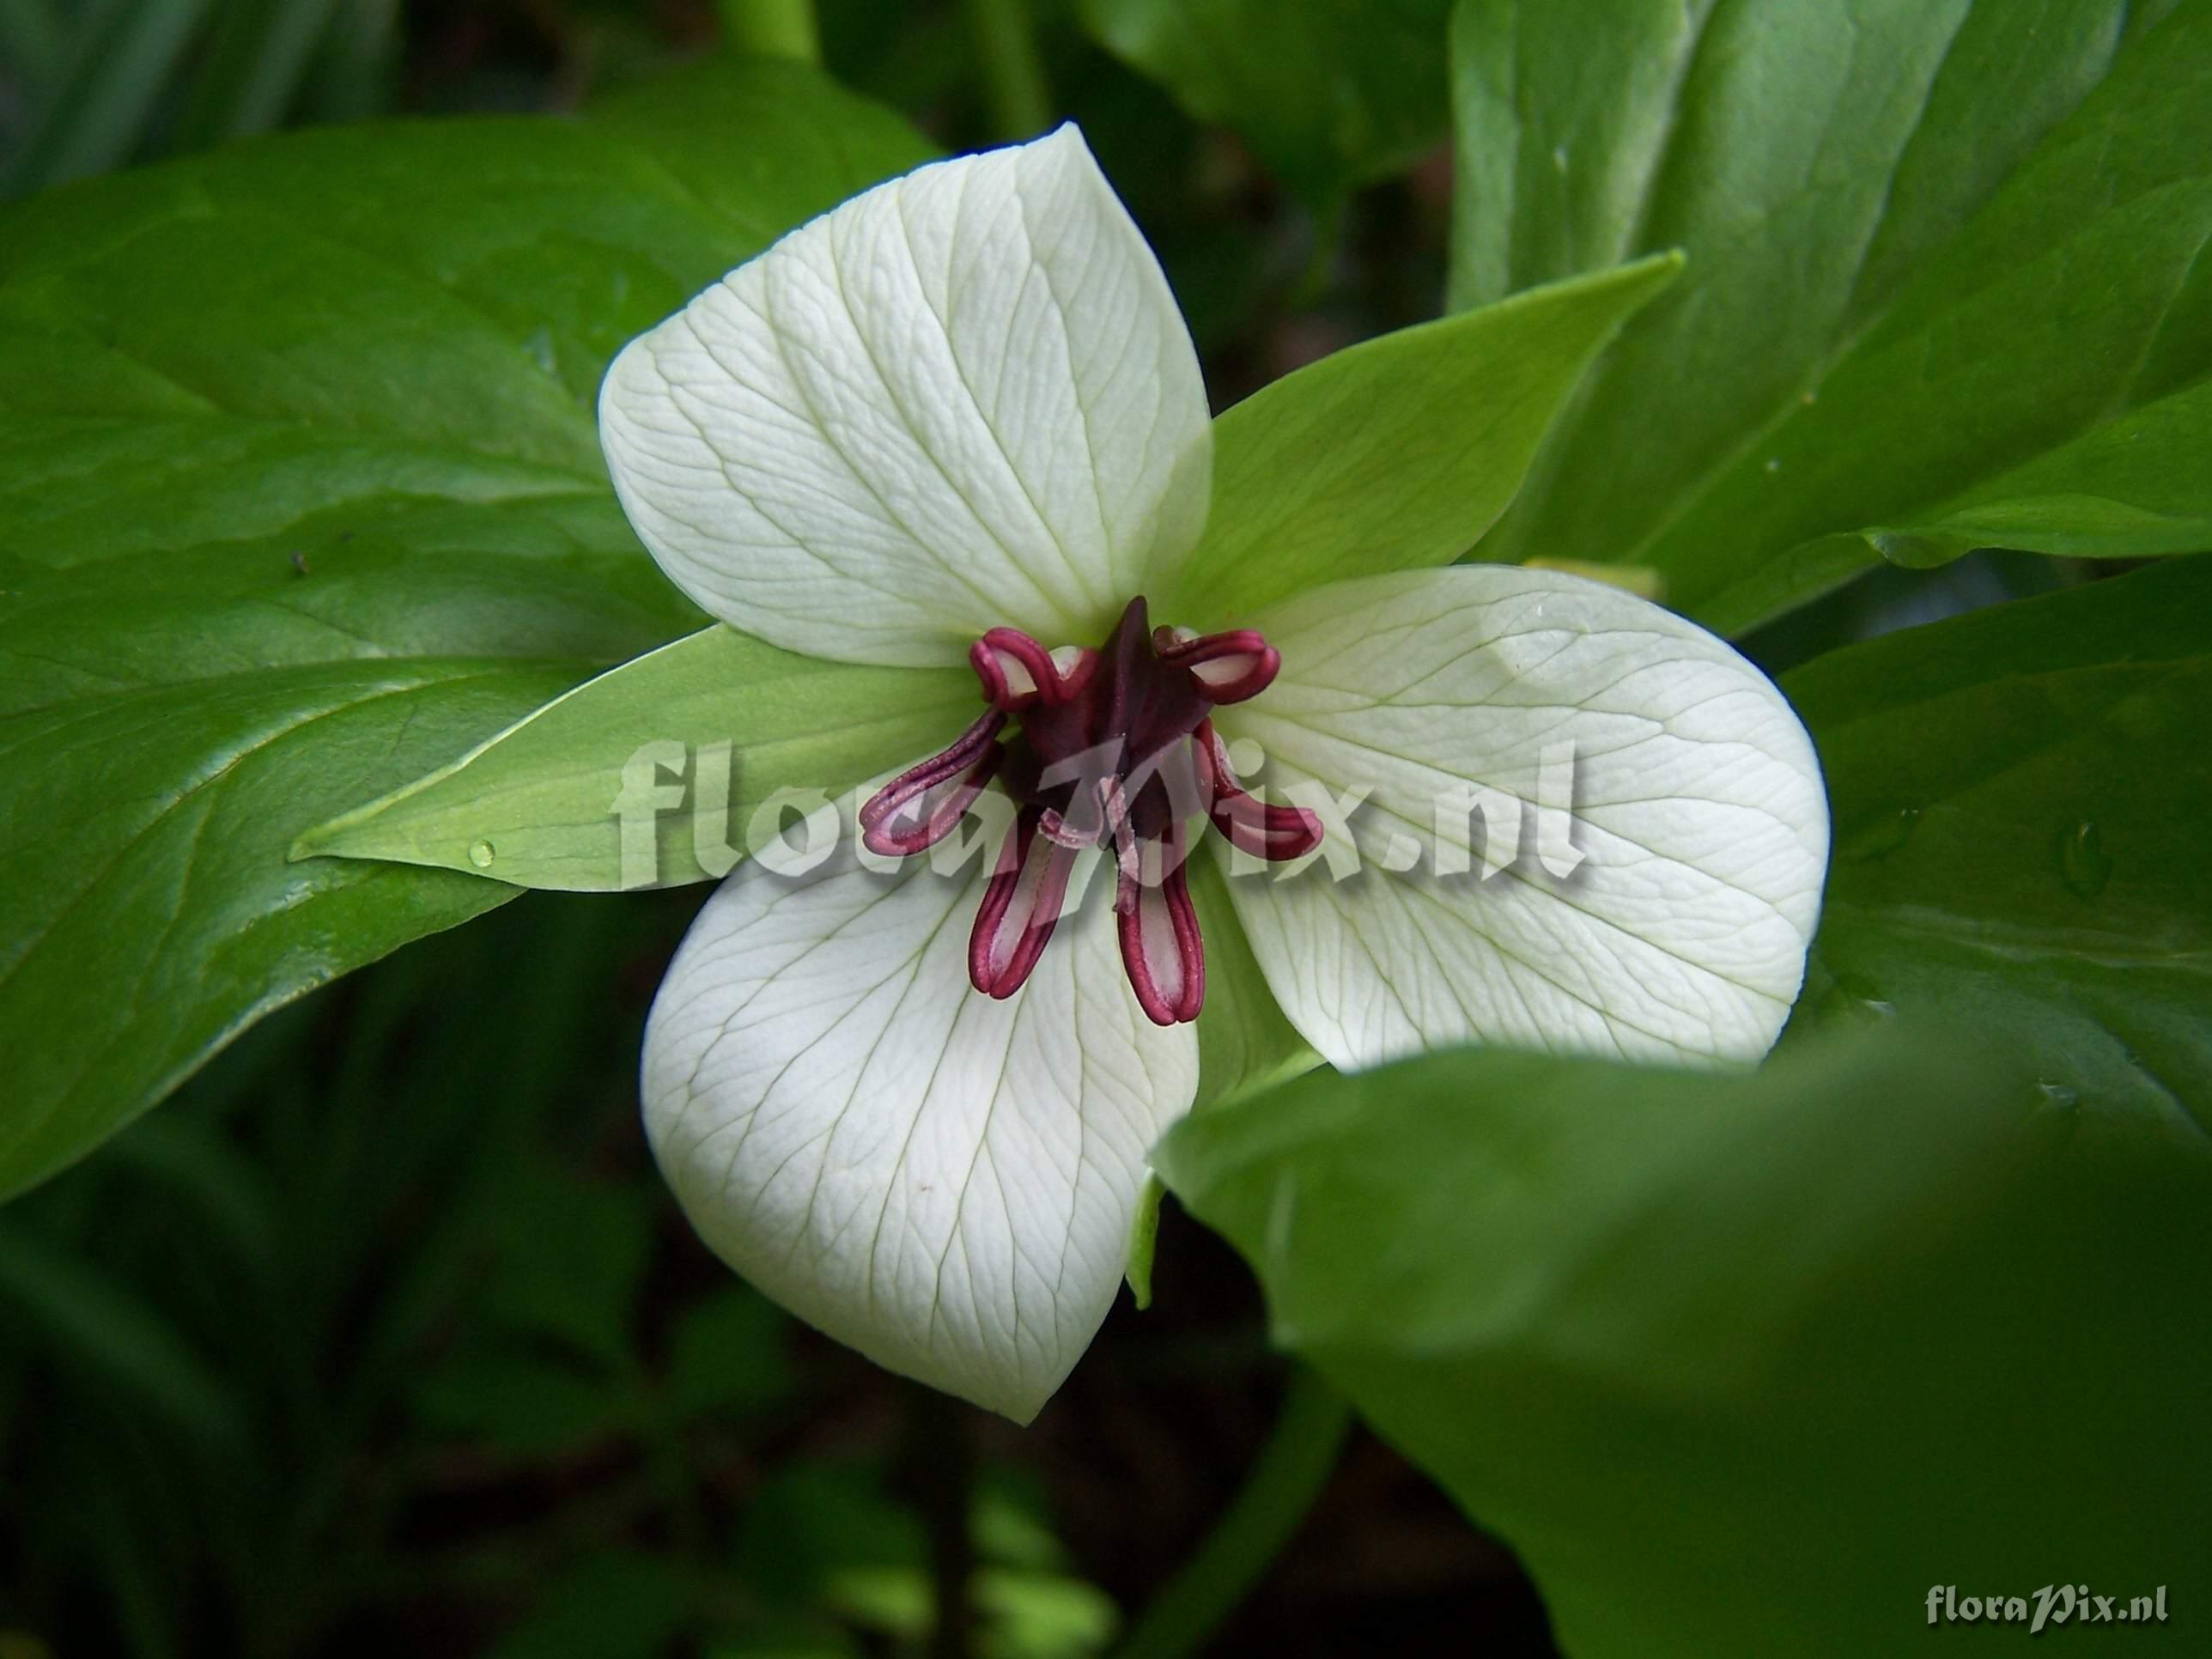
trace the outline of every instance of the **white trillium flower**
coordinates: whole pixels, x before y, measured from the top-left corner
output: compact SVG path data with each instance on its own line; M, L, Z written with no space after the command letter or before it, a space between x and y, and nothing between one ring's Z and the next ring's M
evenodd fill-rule
M1185 851L1297 872L1226 883L1272 994L1317 1053L1344 1069L1465 1041L1701 1062L1754 1060L1771 1044L1800 988L1826 862L1828 817L1812 744L1778 691L1721 640L1620 589L1549 571L1474 564L1323 586L1206 635L1147 615L1146 599L1170 603L1209 512L1212 424L1193 343L1157 261L1072 125L1036 143L920 167L800 228L623 350L602 390L602 436L623 507L666 574L722 622L794 652L860 665L974 665L983 711L945 752L891 781L860 814L863 845L795 879L747 862L714 894L679 950L651 1013L642 1068L646 1122L657 1158L698 1232L735 1269L793 1312L885 1366L1027 1422L1093 1339L1120 1283L1150 1148L1194 1099L1205 953L1182 863ZM1485 802L1486 835L1512 836L1498 807L1571 744L1576 868L1392 875L1394 840L1434 833L1440 803ZM989 797L1015 809L996 854L949 878L921 854ZM1355 824L1251 796L1230 763L1255 743L1291 799L1326 804L1367 791ZM1383 867L1331 879L1345 838ZM1109 872L1098 903L1077 902L1090 869Z

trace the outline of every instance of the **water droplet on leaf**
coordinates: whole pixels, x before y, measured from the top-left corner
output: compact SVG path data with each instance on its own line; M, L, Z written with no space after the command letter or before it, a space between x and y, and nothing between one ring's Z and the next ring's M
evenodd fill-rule
M2101 833L2095 823L2083 819L2065 834L2061 848L2061 868L2067 886L2082 899L2094 898L2106 886L2112 872L2112 860L2103 847Z
M1895 1005L1882 995L1879 986L1863 975L1849 973L1838 975L1823 1000L1825 1013L1864 1024L1886 1022L1896 1018Z
M495 850L490 841L480 839L472 843L467 851L470 862L479 869L488 868L495 862Z
M1847 856L1863 862L1881 860L1904 847L1911 838L1920 820L1923 810L1917 807L1905 807L1875 819L1851 836L1840 850Z

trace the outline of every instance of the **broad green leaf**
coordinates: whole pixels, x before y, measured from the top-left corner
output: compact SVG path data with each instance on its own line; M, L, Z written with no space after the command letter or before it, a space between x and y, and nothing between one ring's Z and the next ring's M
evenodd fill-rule
M2212 1129L2212 875L2203 855L2212 802L2207 714L2212 704L2212 562L2183 559L2090 586L1902 632L1820 658L1783 683L1820 744L1832 795L1835 854L1802 1022L1893 1015L1910 1024L1997 1036L2027 1057L2053 1098L2148 1115L2191 1138Z
M1846 8L1814 0L1748 4L1463 0L1454 21L1460 165L1453 295L1463 306L1654 247L1681 246L1692 259L1685 283L1627 331L1539 464L1539 480L1490 542L1491 556L1614 559L1664 571L1671 603L1719 629L1743 629L1887 556L1923 564L1983 543L2112 556L2204 546L2212 514L2212 412L2200 390L2212 368L2212 270L2199 257L2212 223L2212 9L2195 0L2130 6L2123 0L1875 0Z
M724 876L746 850L756 813L781 790L840 799L864 781L939 751L975 718L981 704L969 671L866 668L799 657L718 625L616 668L530 715L464 758L301 837L295 855L331 854L481 871L520 886L591 891L685 884ZM621 803L647 799L658 785L670 804L634 821L653 828L651 842L635 836L626 868Z
M1680 256L1662 255L1513 297L1472 313L1393 332L1334 353L1266 386L1215 420L1214 501L1204 538L1191 557L1174 616L1194 623L1242 617L1287 595L1342 577L1451 562L1480 538L1512 500L1543 435L1595 356L1620 326L1680 274Z
M1978 548L1999 547L2083 557L2151 556L2202 551L2212 545L2212 380L2200 380L2182 391L2146 404L1982 484L1890 523L1838 539L1862 544L1847 550L1855 560L1863 560L1867 545L1893 563L1911 568L1940 565ZM1827 553L1827 544L1817 542L1801 549L1784 563L1815 563Z
M453 759L596 672L699 626L636 545L607 488L591 415L599 371L621 343L796 222L924 155L896 119L788 65L708 65L580 118L405 123L272 140L37 198L0 217L0 1045L12 1068L0 1119L0 1194L38 1179L112 1133L261 1013L408 940L472 916L517 890L453 872L284 858L301 831Z
M1445 39L1451 0L1081 0L1084 20L1092 33L1119 57L1167 87L1193 115L1236 128L1273 170L1310 198L1322 198L1401 167L1443 140L1447 119Z
M514 890L452 874L334 865L309 871L283 866L284 823L337 808L358 789L407 775L438 753L558 691L575 671L525 661L421 654L379 663L326 662L154 682L135 680L30 707L12 697L0 728L0 1037L10 1060L9 1090L0 1109L0 1192L12 1192L70 1161L161 1096L252 1020L351 967L494 906ZM0 644L16 681L36 635L0 621Z
M1350 1396L1374 1425L1516 1550L1543 1591L1562 1650L1586 1658L1902 1653L1925 1635L1929 1586L2031 1598L2045 1584L2076 1583L2122 1599L2168 1586L2172 1641L2212 1589L2202 1540L2212 1525L2212 1428L2200 1406L2212 1238L2212 1158L2130 1124L2095 1133L1998 1060L1922 1058L1889 1044L1828 1045L1780 1057L1755 1076L1727 1079L1488 1051L1434 1055L1352 1078L1310 1078L1248 1103L1185 1119L1156 1156L1172 1189L1246 1255L1266 1289L1273 1334Z

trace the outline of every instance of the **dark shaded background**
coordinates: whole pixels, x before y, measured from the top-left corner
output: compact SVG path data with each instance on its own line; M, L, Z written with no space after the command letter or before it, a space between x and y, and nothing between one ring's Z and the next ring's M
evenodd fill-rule
M1250 1277L1224 1247L1167 1206L1150 1312L1121 1304L1067 1387L1027 1432L906 1385L790 1322L722 1271L690 1235L650 1165L636 1120L635 1057L648 1001L701 892L612 898L530 895L472 927L421 944L257 1027L159 1112L0 1218L0 1656L465 1655L538 1659L951 1652L1042 1659L1096 1651L1159 1591L1206 1533L1265 1443L1285 1384ZM1079 120L1170 269L1223 404L1340 344L1435 313L1441 289L1449 164L1443 154L1319 219L1276 189L1243 149L1085 44L1058 4L1040 20L1055 107ZM222 27L222 4L117 118L101 164L151 159L253 127L386 112L558 109L716 42L711 5L550 0L341 6L281 100L246 115L214 98ZM1552 1653L1541 1605L1514 1561L1388 1448L1357 1430L1318 1503L1211 1653ZM829 67L955 147L992 140L958 8L828 0L821 10ZM2056 562L1978 559L1929 578L1890 570L1770 630L1751 649L1777 669L1847 638L2057 580ZM0 60L0 181L41 184L69 68ZM935 1590L972 1569L969 1629L934 1634Z

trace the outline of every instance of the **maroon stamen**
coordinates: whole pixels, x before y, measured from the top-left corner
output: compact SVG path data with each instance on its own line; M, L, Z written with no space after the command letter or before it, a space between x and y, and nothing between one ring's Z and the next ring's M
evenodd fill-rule
M1224 744L1209 720L1198 728L1194 745L1209 802L1208 814L1216 829L1242 851L1272 862L1293 860L1317 849L1324 838L1324 829L1317 815L1307 809L1265 804L1244 791L1231 764Z
M975 988L997 999L1012 995L1034 969L1056 923L1079 853L1110 845L1116 871L1115 906L1125 969L1146 1015L1163 1025L1195 1019L1204 996L1204 950L1185 872L1188 821L1202 811L1237 847L1272 860L1295 858L1321 844L1321 822L1304 809L1264 805L1241 787L1209 717L1212 708L1255 696L1276 678L1280 657L1258 632L1245 629L1203 636L1150 628L1145 599L1133 599L1101 647L1049 649L1016 629L994 628L975 642L969 657L990 708L950 750L897 778L861 810L866 844L881 854L920 852L944 837L985 785L995 780L1019 808L988 882L970 939L969 974ZM1001 744L998 732L1010 714L1018 726Z
M1124 968L1140 1007L1154 1023L1164 1026L1195 1019L1203 1004L1205 984L1203 942L1188 889L1181 829L1145 845L1146 856L1133 876L1125 863L1116 895L1117 927Z
M948 749L896 778L864 804L858 816L865 846L882 856L908 856L928 849L951 831L997 771L1006 751L994 741L1006 716L994 708L978 719Z
M1170 629L1155 630L1155 647L1163 663L1189 669L1203 687L1207 700L1217 705L1243 702L1265 690L1279 672L1280 656L1257 631L1248 629L1181 639Z
M1072 659L1065 665L1039 642L1018 630L1004 627L989 629L970 649L969 662L982 684L987 700L1003 712L1018 712L1040 702L1066 703L1079 693L1097 667L1097 653L1085 648L1067 654Z
M997 866L988 884L971 933L969 957L971 983L984 994L1000 1000L1012 996L1030 976L1055 927L1078 854L1037 834L1040 809L1024 808L1001 848Z

